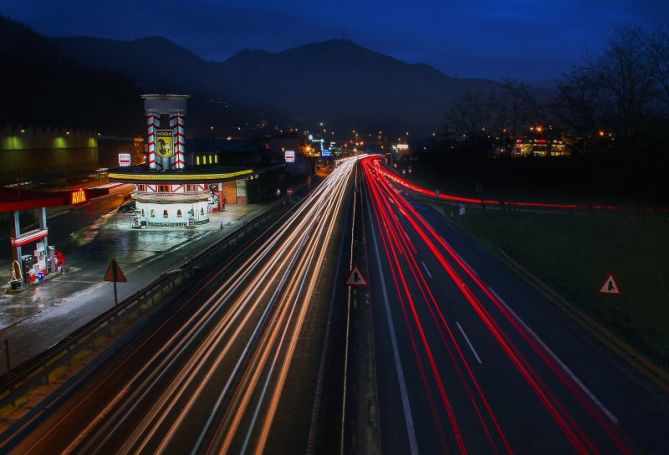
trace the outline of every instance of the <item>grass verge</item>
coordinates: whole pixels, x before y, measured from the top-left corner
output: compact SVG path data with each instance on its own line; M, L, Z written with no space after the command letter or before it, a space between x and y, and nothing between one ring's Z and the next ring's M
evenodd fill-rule
M623 213L578 213L502 211L468 207L465 216L457 216L457 209L444 205L444 211L454 223L473 236L497 255L500 248L539 277L579 308L636 348L655 360L661 367L669 368L669 215ZM598 290L610 273L614 273L620 287L621 296L599 295Z

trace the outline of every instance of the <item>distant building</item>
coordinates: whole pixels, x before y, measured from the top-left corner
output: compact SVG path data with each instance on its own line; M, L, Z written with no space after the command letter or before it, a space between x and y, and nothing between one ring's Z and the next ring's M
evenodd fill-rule
M410 144L404 143L398 143L392 145L392 151L394 159L398 160L407 159L407 157L411 155L412 150L409 145ZM367 151L365 148L365 153L381 153L374 150Z
M306 146L301 139L298 133L286 133L288 134L279 135L271 137L266 143L268 151L277 153L283 157L286 164L286 173L293 175L311 175L314 171L314 165L313 160L307 159L305 153Z
M253 175L235 182L223 183L226 202L234 204L254 203L268 199L274 195L276 188L282 186L283 172L288 170L289 166L285 161L283 152L268 149L266 140L234 137L226 137L228 138L204 139L193 138L188 141L188 152L186 156L186 166L195 169L204 169L219 166L230 168L248 168L262 170L262 174Z
M570 154L564 141L555 139L552 140L540 138L524 138L521 137L517 138L514 146L513 155L515 157L552 157L567 156Z
M99 161L98 166L101 168L113 168L126 165L124 159L129 159L128 165L137 165L145 162L147 153L145 141L143 137L125 137L107 136L103 135L98 137L98 149Z
M91 130L39 127L6 126L0 133L0 159L2 163L0 170L0 184L16 183L17 181L46 182L44 181L56 182L79 178L94 172L99 167L98 138L96 131Z
M254 140L228 137L221 139L186 139L185 119L188 95L151 94L143 95L147 120L147 142L148 156L145 164L137 166L122 166L109 171L110 181L136 184L132 195L136 207L133 219L133 228L141 228L146 226L169 227L191 227L209 222L211 212L224 209L226 204L246 204L271 197L279 187L285 165L283 157L278 153L271 154L261 142Z
M283 153L287 150L291 150L296 152L296 153L300 151L302 146L302 142L298 134L296 133L289 135L275 136L270 138L268 142L268 146L270 150L272 150Z
M9 126L0 131L0 157L2 164L0 168L0 184L12 184L18 181L38 184L44 182L55 184L81 179L93 174L100 168L113 168L119 166L119 155L128 156L129 165L140 164L145 161L144 138L128 138L101 136L96 131L87 129L70 129L62 128Z

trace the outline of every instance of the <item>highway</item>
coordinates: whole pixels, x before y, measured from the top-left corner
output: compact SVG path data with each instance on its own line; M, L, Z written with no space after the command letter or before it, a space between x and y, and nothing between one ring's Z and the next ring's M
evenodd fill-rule
M342 160L329 176L296 208L275 223L270 230L233 258L222 261L218 270L207 271L206 280L190 295L177 296L184 301L172 312L156 322L148 332L139 334L116 355L112 356L92 372L83 386L66 388L46 404L45 408L13 435L0 443L0 452L29 453L247 453L251 452L286 453L304 452L307 444L313 400L313 386L320 357L323 321L328 312L329 292L332 286L323 270L333 269L343 217L357 158Z
M431 208L412 197L410 193L390 180L378 157L362 160L366 222L365 247L373 313L381 449L382 453L664 453L669 444L669 398L577 326L542 295Z

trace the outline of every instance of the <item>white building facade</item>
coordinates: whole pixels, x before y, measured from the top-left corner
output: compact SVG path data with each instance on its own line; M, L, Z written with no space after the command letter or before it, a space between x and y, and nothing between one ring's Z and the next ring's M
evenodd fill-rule
M206 184L138 184L132 196L136 204L135 216L133 220L133 227L183 227L194 226L209 222L209 203L213 195Z

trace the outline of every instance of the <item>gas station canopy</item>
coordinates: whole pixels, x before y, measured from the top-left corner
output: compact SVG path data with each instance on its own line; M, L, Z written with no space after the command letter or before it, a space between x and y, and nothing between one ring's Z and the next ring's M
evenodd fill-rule
M70 204L70 196L71 192L51 192L27 190L21 190L10 188L0 187L0 212L10 212L68 205Z

